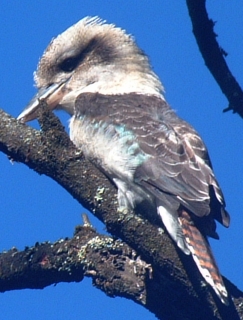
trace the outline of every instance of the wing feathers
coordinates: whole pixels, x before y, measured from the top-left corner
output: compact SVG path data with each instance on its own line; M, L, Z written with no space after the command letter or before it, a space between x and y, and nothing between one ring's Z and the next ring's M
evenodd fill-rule
M169 194L177 197L178 203L180 203L196 215L202 217L211 213L217 220L227 226L229 225L229 216L223 208L225 207L223 196L212 170L211 163L207 150L202 140L193 127L178 117L165 101L155 96L148 96L134 93L123 95L107 95L87 93L79 96L76 101L75 108L75 115L78 117L80 113L99 123L109 123L114 126L123 126L126 131L131 133L135 138L139 146L139 152L143 153L147 157L147 161L138 166L134 173L134 177L137 183L146 187L146 182L150 193L152 186L158 189L158 192ZM213 189L214 196L212 201L210 190L211 185ZM215 211L211 210L213 206L217 209Z

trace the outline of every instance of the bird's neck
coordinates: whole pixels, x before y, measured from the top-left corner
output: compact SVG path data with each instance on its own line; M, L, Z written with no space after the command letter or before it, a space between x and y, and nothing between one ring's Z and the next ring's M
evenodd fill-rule
M148 72L142 69L138 70L135 68L127 66L127 68L116 70L108 66L106 69L94 70L94 74L99 71L99 81L90 81L90 83L82 88L78 89L79 93L98 93L106 95L111 95L135 93L147 95L153 95L159 97L163 97L163 87L160 81L156 75L152 71ZM92 80L95 76L91 78Z
M89 93L105 95L124 95L133 93L157 97L165 101L163 94L163 87L160 81L153 71L135 67L126 65L126 68L120 68L120 70L114 70L114 66L107 66L107 68L100 68L96 70L95 65L85 78L85 82L81 84L77 81L73 81L72 86L72 90L66 95L62 101L60 108L63 109L72 115L74 109L74 105L77 97L84 94ZM98 73L97 81L95 81Z

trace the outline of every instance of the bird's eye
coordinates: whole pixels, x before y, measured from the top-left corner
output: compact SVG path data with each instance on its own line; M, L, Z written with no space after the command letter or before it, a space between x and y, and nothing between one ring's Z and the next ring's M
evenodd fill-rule
M76 67L79 61L79 59L75 58L68 58L64 60L59 66L62 71L67 72L72 72Z

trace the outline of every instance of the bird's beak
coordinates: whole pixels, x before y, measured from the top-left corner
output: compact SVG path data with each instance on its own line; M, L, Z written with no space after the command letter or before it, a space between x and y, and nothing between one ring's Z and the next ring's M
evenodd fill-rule
M17 119L21 121L22 122L27 122L33 120L37 118L37 111L40 105L40 101L45 101L51 110L53 110L58 104L62 99L63 97L67 92L68 91L65 85L69 79L68 80L62 81L58 83L55 83L45 88L41 88L18 117Z

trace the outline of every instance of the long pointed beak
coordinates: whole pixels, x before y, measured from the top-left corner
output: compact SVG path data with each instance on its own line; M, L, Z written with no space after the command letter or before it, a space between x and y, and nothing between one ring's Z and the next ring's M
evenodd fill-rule
M37 111L40 105L40 102L44 100L48 105L50 109L51 110L52 110L56 107L68 90L65 86L67 82L69 79L66 80L58 83L55 83L46 88L41 88L18 117L17 119L21 121L22 122L27 122L33 120L37 118Z

